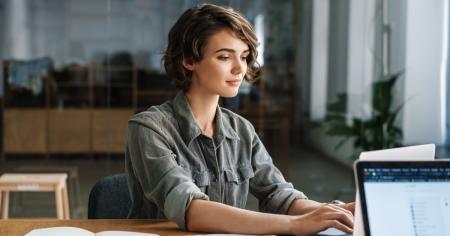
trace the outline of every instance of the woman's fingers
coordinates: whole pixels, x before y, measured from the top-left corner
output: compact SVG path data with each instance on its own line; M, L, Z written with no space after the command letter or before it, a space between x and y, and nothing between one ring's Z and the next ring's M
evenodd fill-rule
M349 234L353 233L353 216L352 212L347 209L338 206L333 204L325 204L317 209L309 213L302 215L296 216L298 221L295 221L295 227L291 228L293 234L300 235L305 235L314 234L328 228L335 228Z
M342 207L352 212L353 216L355 213L355 204L356 203L352 202L350 203L349 203L342 205Z
M337 211L342 212L348 215L352 218L353 218L353 213L349 210L345 208L343 208L339 205L331 204L326 204L325 207L326 207L333 210Z
M353 228L353 218L351 217L347 214L340 212L330 212L326 214L327 219L332 220L337 220L342 223L351 228Z
M351 203L347 203L342 205L338 205L338 206L350 211L351 212L353 213L351 214L354 214L355 208L355 203L353 202Z
M323 223L325 223L325 227L323 228L330 228L332 227L342 231L346 233L351 234L353 233L353 229L350 227L344 224L337 220L327 220Z
M324 218L324 220L336 220L344 224L348 227L353 228L353 214L348 210L344 209L332 204L328 204L321 208L322 210L321 214Z

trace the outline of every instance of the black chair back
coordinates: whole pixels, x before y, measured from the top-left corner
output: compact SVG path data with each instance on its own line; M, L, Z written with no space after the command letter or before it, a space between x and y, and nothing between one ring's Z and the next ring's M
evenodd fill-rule
M119 174L105 177L97 182L92 189L89 196L88 211L88 219L126 219L131 206L131 199L128 187L127 175L123 173L124 174Z

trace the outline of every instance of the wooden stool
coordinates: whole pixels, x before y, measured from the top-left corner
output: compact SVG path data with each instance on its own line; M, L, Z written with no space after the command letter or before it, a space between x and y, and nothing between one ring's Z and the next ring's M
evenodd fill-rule
M67 187L66 183L67 175L66 173L50 174L45 174L5 173L0 178L0 191L2 199L1 203L2 209L2 219L8 219L9 201L9 192L55 192L57 219L70 219Z
M67 187L69 194L69 199L71 199L69 207L71 208L72 216L74 213L81 215L83 211L83 207L82 206L80 189L78 177L78 166L65 166L57 165L59 166L51 165L34 165L24 166L22 165L8 172L11 173L31 173L35 174L42 173L67 173L68 175L67 183Z

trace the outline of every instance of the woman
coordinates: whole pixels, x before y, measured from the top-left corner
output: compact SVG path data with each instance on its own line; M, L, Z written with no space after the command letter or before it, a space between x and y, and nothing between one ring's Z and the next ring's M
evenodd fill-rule
M205 4L186 10L169 32L168 46L163 58L166 71L182 89L174 99L159 106L154 106L132 117L129 122L128 141L126 156L126 166L133 203L129 218L167 218L176 222L180 228L191 231L257 234L286 234L307 235L316 233L329 227L334 227L351 234L353 222L353 204L337 205L320 203L307 199L304 194L294 189L292 184L286 182L279 170L274 166L270 157L250 123L239 115L218 106L219 97L234 97L243 79L252 80L257 68L255 68L257 40L250 24L238 13L231 9L209 4ZM249 191L258 198L261 213L244 209ZM159 211L155 213L154 203Z

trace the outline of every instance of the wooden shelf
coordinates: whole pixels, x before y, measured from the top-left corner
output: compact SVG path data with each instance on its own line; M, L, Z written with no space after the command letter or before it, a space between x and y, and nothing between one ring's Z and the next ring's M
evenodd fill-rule
M92 86L92 85L88 83L72 82L56 82L56 86L59 87L88 87Z
M6 99L2 105L4 110L2 120L3 130L2 139L4 154L41 154L45 155L62 154L97 153L105 153L120 154L124 153L126 142L127 121L139 109L138 104L139 100L146 98L164 96L168 99L176 94L175 88L171 91L165 83L161 89L140 91L138 84L139 76L145 76L145 80L151 80L154 73L159 79L163 76L147 68L135 66L117 66L109 67L93 65L70 66L57 70L55 74L48 73L45 83L43 107L9 107ZM97 77L104 78L103 72L109 73L108 78L113 78L116 72L121 74L126 73L131 81L100 81ZM22 91L20 87L12 89L4 80L5 94L13 93L17 90ZM70 78L76 78L78 81L69 81ZM54 77L66 75L69 77ZM70 75L71 70L76 74ZM4 64L3 70L7 70ZM147 104L148 106L157 104Z
M112 82L109 84L94 84L93 87L98 88L114 87L125 88L131 88L134 86L130 83L122 83L116 82Z
M52 97L56 99L71 100L89 100L89 97L87 96L76 96L60 95L55 95Z
M177 92L176 91L172 91L156 90L145 90L143 91L138 91L137 94L139 96L175 96Z

